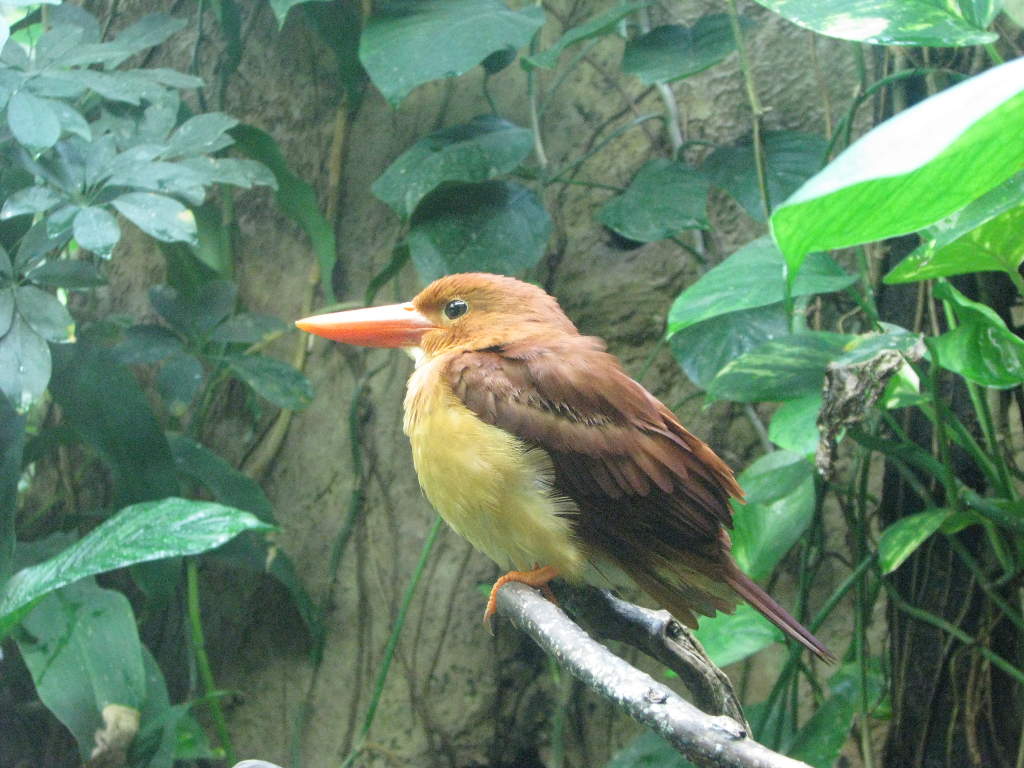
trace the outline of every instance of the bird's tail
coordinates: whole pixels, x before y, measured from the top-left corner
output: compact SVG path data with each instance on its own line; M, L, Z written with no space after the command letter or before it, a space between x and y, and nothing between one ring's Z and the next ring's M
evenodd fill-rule
M836 658L832 652L806 628L782 607L734 564L730 563L725 577L730 587L786 634L808 649L819 658L827 662L835 662Z

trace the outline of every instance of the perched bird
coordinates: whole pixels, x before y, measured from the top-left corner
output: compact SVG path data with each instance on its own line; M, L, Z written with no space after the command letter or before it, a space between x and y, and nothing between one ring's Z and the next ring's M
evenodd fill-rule
M318 315L297 321L298 328L336 341L364 346L408 348L417 362L405 396L404 430L410 439L416 472L428 500L455 531L509 572L494 584L484 620L494 612L498 588L510 579L543 588L556 576L575 584L616 568L686 625L696 627L696 616L732 611L740 596L819 658L833 658L826 647L737 567L730 554L731 497L743 498L731 469L704 443L686 430L667 407L629 376L599 338L581 335L552 296L535 286L504 276L469 272L437 279L409 303Z

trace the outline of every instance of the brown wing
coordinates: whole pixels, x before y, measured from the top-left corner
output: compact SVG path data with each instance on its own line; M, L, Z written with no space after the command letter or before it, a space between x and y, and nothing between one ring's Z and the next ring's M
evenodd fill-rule
M695 613L712 616L719 610L731 611L739 594L776 625L825 661L835 659L825 646L738 568L729 554L731 518L730 497L743 498L730 468L704 443L689 433L667 408L624 372L599 339L569 335L557 341L525 341L454 355L444 371L453 392L478 417L549 453L555 469L555 490L576 502L576 534L591 552L616 564L649 594L687 625L696 627Z
M702 442L688 432L665 406L629 377L597 338L568 337L555 342L521 342L455 355L445 370L455 395L484 421L507 430L527 443L545 449L555 467L555 490L573 499L578 509L577 534L589 549L623 568L640 586L690 625L695 623L691 610L708 615L731 609L735 601L727 586L729 537L722 527L732 525L728 496L742 496L729 467Z

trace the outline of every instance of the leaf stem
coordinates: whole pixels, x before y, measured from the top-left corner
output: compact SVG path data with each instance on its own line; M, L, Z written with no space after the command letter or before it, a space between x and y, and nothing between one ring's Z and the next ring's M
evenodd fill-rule
M752 114L752 138L756 175L766 222L770 219L772 206L768 191L765 164L763 141L761 134L761 117L765 113L758 96L753 74L747 55L735 0L727 0L730 22L737 49L740 66Z
M429 531L421 551L420 557L405 591L400 607L384 652L384 657L378 671L371 700L361 729L349 754L343 762L340 768L350 768L362 753L366 743L366 738L372 726L401 632L405 622L407 613L416 589L421 579L443 522L438 516Z
M197 564L196 558L188 558L186 563L187 581L187 604L191 635L192 648L212 720L227 763L233 765L236 761L235 752L220 703L208 655L205 648L205 639L201 621Z

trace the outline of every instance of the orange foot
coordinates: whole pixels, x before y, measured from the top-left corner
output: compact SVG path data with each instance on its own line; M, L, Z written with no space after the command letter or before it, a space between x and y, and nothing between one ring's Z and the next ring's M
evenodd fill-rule
M495 614L498 591L505 584L509 582L519 582L535 588L539 588L546 598L557 605L557 600L549 585L550 580L559 577L559 570L553 566L542 566L529 571L511 571L500 577L494 584L491 590L482 622L490 629L490 619Z

